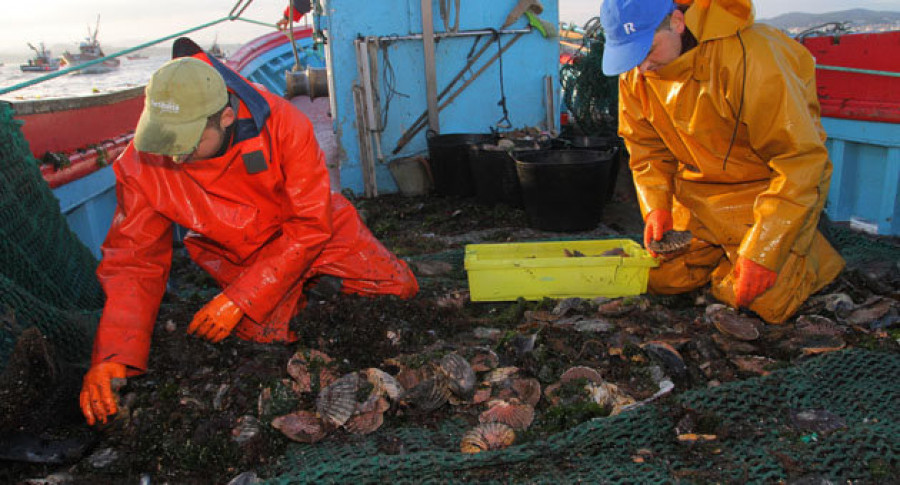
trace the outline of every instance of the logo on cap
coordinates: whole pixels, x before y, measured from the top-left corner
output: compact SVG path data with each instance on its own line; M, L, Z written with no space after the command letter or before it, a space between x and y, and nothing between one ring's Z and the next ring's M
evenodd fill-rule
M173 113L178 113L180 110L180 106L176 103L169 101L170 102L156 101L151 101L150 105L162 112Z
M625 32L625 34L631 34L636 32L636 30L633 22L629 22L622 25Z

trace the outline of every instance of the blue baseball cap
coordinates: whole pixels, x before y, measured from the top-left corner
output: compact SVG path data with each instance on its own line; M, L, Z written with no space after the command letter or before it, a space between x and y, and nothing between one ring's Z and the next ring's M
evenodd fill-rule
M601 9L601 22L605 37L602 68L605 75L614 76L633 69L645 59L651 48L655 32L665 17L675 9L674 0L604 0Z

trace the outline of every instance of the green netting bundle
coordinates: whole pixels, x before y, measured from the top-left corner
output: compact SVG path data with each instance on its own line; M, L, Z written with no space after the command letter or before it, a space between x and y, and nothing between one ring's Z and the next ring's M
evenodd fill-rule
M85 317L83 313L102 309L103 293L95 274L97 261L71 231L60 211L59 204L44 180L20 130L21 122L13 119L12 109L8 104L0 103L0 314L9 316L16 323L0 328L0 371L4 365L18 334L27 327L36 326L72 353L80 354L89 351L92 327L84 324L97 318Z
M572 62L561 67L560 72L560 79L563 89L563 98L565 105L572 114L578 127L587 135L612 135L617 132L618 106L618 77L609 77L602 73L602 56L604 44L604 37L597 18L586 24L582 49Z

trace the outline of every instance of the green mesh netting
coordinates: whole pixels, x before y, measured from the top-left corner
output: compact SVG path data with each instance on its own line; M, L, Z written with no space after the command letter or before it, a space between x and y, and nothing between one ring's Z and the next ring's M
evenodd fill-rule
M0 311L4 324L0 326L0 372L3 369L19 334L28 327L37 326L52 341L72 356L89 354L95 318L85 312L102 309L103 293L95 275L97 262L88 250L69 229L59 207L59 203L41 176L38 167L20 130L22 122L14 120L11 106L0 102Z
M815 358L764 377L730 383L715 388L687 392L665 402L640 408L614 417L598 419L540 441L519 444L504 450L465 456L457 450L466 426L452 419L433 429L416 428L384 429L354 442L323 442L312 445L293 445L281 466L291 471L272 479L267 483L457 483L461 482L544 483L772 483L814 474L831 480L873 482L890 478L884 474L900 469L900 413L897 377L900 367L899 355L852 349ZM687 408L716 420L720 436L709 444L689 445L678 442L675 429L680 410ZM794 428L789 417L792 410L825 409L845 420L845 428L820 436ZM646 458L637 464L633 457L642 452Z
M868 236L852 229L835 225L831 223L820 224L820 229L829 241L840 253L850 266L879 261L900 261L900 246L896 238Z
M602 55L605 38L596 19L586 24L583 40L584 46L572 63L563 65L560 69L560 80L563 90L563 102L574 118L578 127L586 134L615 134L617 130L618 108L618 76L605 76L602 71Z

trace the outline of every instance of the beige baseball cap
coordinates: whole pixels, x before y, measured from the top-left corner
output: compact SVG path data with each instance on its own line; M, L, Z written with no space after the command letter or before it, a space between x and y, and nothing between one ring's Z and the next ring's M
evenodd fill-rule
M167 62L153 74L145 90L146 95L144 108L135 131L134 144L139 151L163 155L175 156L189 154L197 147L207 122L207 118L227 105L228 97L224 79L212 66L198 59L190 57L182 57Z

